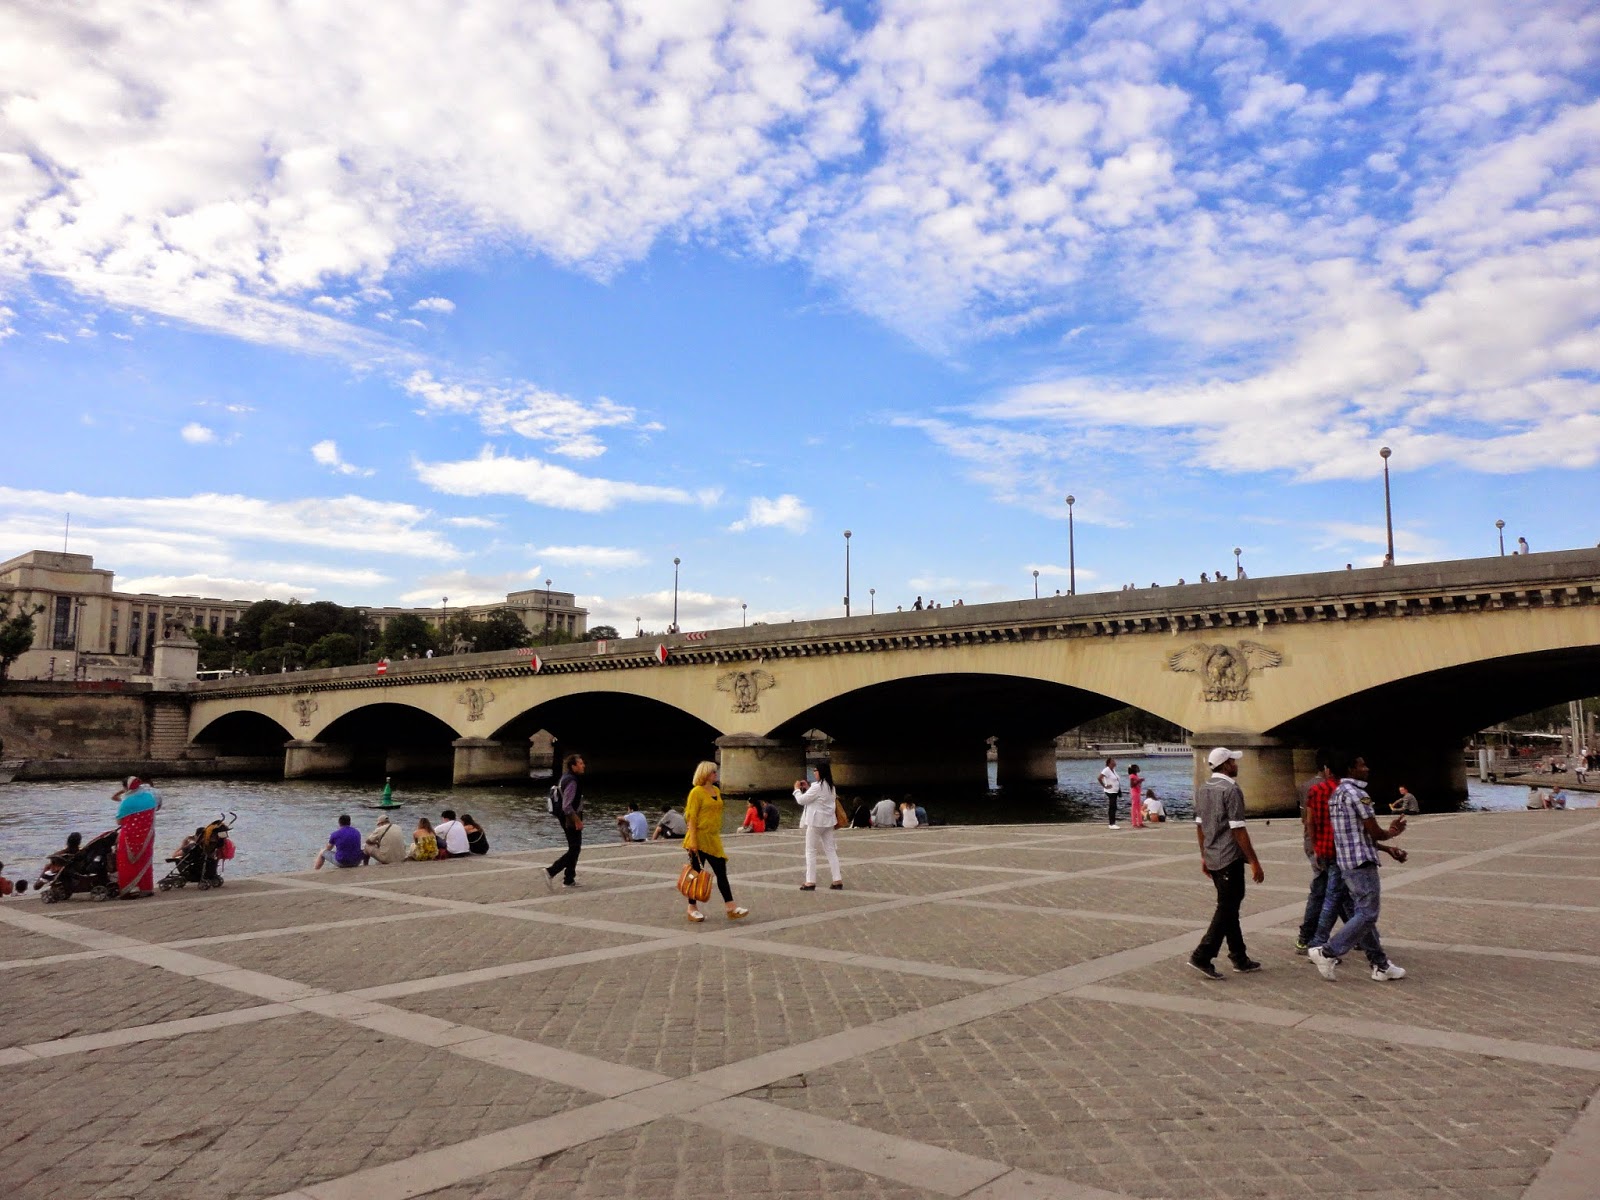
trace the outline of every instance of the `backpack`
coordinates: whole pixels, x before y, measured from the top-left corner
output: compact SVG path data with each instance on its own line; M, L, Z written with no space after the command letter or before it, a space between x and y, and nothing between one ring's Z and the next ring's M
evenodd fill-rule
M549 814L559 818L562 814L562 801L560 783L558 782L550 788L547 801L547 810Z

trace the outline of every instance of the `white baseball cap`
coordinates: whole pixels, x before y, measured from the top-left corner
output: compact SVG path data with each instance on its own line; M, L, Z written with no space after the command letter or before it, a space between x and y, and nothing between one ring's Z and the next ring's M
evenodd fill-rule
M1235 751L1222 747L1217 747L1208 752L1208 764L1213 768L1219 767L1224 762L1231 759L1236 761L1242 758L1243 752Z

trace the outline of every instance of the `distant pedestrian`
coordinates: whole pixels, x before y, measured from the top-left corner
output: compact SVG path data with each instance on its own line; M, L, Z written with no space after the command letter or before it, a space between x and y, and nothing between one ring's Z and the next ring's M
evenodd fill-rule
M1317 754L1318 772L1307 788L1302 808L1302 823L1305 853L1312 870L1306 905L1296 944L1297 954L1305 954L1316 937L1327 898L1331 872L1336 876L1335 850L1331 821L1328 811L1328 800L1337 784L1327 767L1328 751L1322 750Z
M1099 774L1098 779L1107 803L1107 819L1109 829L1118 829L1117 814L1121 792L1121 781L1116 770L1117 763L1114 757L1108 757L1105 761L1105 765Z
M1207 573L1203 571L1200 577L1200 583L1209 583L1211 581Z
M1524 556L1530 552L1528 543L1525 537L1520 536L1517 540L1518 552Z
M794 798L801 807L800 823L805 836L804 859L804 879L800 890L815 891L818 849L826 856L830 872L832 889L843 889L842 872L836 848L837 798L829 764L823 763L808 769L808 779L795 781Z
M918 595L915 600L913 606L913 611L920 611L924 608L922 596Z
M1385 965L1372 964L1371 978L1379 983L1405 978L1406 970L1388 961L1381 947L1377 926L1380 910L1380 888L1377 858L1379 843L1399 836L1406 827L1406 817L1397 815L1385 830L1378 825L1365 786L1370 771L1363 756L1339 750L1330 754L1329 771L1341 778L1329 801L1337 861L1343 884L1349 889L1354 913L1325 946L1311 946L1307 955L1324 979L1332 981L1343 956L1359 945L1368 951L1370 961L1375 950ZM1406 851L1396 848L1388 851L1399 862L1405 862Z
M715 762L704 761L697 766L685 807L687 830L683 845L696 869L709 869L713 872L730 921L748 916L749 910L734 903L727 873L727 856L721 837L723 801L718 784L719 770ZM705 919L694 899L689 899L687 918L697 923Z
M1195 798L1197 839L1202 857L1202 871L1213 882L1217 901L1209 927L1187 962L1211 981L1223 978L1212 964L1224 941L1227 945L1234 971L1247 974L1261 969L1261 964L1249 958L1238 917L1246 891L1245 866L1250 865L1253 882L1263 884L1265 876L1246 829L1243 794L1236 781L1239 753L1219 746L1210 751L1207 761L1213 772Z
M563 875L563 885L569 887L576 886L575 868L582 849L583 811L582 806L582 777L587 766L581 754L570 754L564 760L564 772L558 783L559 802L557 816L565 835L567 850L546 869L546 886L553 891L557 874Z
M1143 828L1143 815L1142 792L1144 780L1138 764L1132 764L1129 769L1128 778L1130 801L1130 820L1133 828L1138 829Z

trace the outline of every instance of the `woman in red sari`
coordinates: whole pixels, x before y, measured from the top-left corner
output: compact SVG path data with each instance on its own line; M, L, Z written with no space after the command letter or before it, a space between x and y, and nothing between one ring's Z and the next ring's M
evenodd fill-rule
M117 813L118 833L116 854L119 892L120 898L135 898L154 894L153 866L155 841L155 814L161 805L160 798L151 786L137 777L129 777L124 787L112 796L119 804Z

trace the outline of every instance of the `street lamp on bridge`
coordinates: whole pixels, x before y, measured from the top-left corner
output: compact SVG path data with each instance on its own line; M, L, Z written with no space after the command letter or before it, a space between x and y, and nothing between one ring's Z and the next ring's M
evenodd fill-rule
M1236 568L1235 579L1243 578L1241 558L1242 550L1240 547L1236 546L1233 551L1236 561Z
M1499 542L1499 553L1501 557L1505 557L1505 548L1503 531L1506 523L1503 519L1497 519L1495 525L1497 529Z
M748 606L747 602L741 602L741 627L745 627L747 624L747 612Z
M875 615L875 586L869 589L869 615Z
M843 533L845 541L845 593L843 599L846 618L850 616L850 540L853 533L847 528Z
M1039 597L1039 579L1040 571L1037 569L1033 569L1032 574L1033 578L1034 598L1036 601Z
M444 648L448 618L448 597L444 596L441 602L441 613L440 636L441 648Z
M1075 595L1075 537L1073 516L1074 496L1070 494L1065 497L1069 512L1069 595Z
M1384 562L1384 566L1394 566L1395 560L1389 470L1389 459L1392 452L1389 447L1385 446L1380 449L1380 455L1383 461L1387 548Z
M680 558L675 556L673 560L674 568L673 603L673 617L670 632L674 634L678 633L678 602Z
M552 580L547 577L546 583L545 634L544 642L548 646L551 636L552 617L551 608L551 590Z

